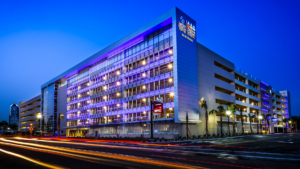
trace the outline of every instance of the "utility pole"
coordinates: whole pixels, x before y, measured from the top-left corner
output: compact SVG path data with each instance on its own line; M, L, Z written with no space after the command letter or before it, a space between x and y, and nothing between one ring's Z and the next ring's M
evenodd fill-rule
M58 122L57 124L58 126L57 125L58 135L58 139L60 136L60 114L58 118Z
M41 136L43 139L44 135L44 118L42 116L42 123L41 127L42 125L41 132Z
M186 113L186 138L188 141L188 110Z
M153 139L153 114L152 101L150 101L150 114L151 118L150 116L151 122L151 139Z

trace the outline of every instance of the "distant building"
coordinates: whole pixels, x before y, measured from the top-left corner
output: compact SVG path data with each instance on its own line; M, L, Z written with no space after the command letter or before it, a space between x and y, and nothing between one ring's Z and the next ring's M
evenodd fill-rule
M15 103L13 103L10 107L9 122L9 124L18 124L19 122L19 108L17 104Z
M39 95L27 101L23 102L21 101L19 105L20 105L20 120L19 127L21 132L27 132L29 131L30 123L34 124L33 125L34 131L40 131L40 123L41 115L40 111L41 103L41 96Z

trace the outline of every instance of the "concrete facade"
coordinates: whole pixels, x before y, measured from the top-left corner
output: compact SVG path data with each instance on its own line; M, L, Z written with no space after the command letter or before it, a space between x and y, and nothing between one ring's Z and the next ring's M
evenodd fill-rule
M20 109L19 110L19 130L22 132L29 132L30 123L34 124L33 125L34 131L40 131L40 119L38 115L41 115L41 96L39 95L27 101L21 101L19 104Z

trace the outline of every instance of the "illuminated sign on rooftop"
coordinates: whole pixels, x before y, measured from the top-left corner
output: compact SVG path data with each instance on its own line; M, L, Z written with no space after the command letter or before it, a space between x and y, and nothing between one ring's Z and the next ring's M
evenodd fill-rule
M181 16L179 19L178 26L180 31L181 31L189 36L194 39L196 38L196 30L195 25L194 25L189 21L183 18L185 17Z

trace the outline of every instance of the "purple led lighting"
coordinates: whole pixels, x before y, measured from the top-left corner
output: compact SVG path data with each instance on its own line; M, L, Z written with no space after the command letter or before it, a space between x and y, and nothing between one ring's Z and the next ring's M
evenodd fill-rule
M269 85L266 83L260 80L261 83L268 87Z
M147 97L151 97L156 95L163 94L167 93L174 92L174 87L170 87L168 88L162 89L154 91L141 94L137 95L136 95L135 99L131 98L133 99L123 98L125 99L117 99L120 100L124 100L129 101L133 100ZM114 104L120 103L120 101L114 100L109 100L111 101L104 102L93 104L87 105L80 108L75 109L67 111L67 114L72 113L79 111L85 110L93 108L106 106Z
M65 76L65 78L71 77L71 76L75 74L79 71L84 69L105 58L113 54L119 53L120 51L124 50L130 46L137 43L138 42L143 41L145 36L168 25L172 23L172 17L169 18L157 25L143 32L136 36L132 34L132 39L129 40L122 44L119 42L126 39L128 39L128 37L126 37L115 43L109 46L96 54L94 55L99 55L99 57L91 61L90 61L84 65ZM113 46L117 46L113 49L104 53L107 50L109 49L107 48L115 47ZM92 58L89 58L85 60L86 62ZM103 53L102 55L99 53ZM119 43L121 44L118 44Z
M79 86L81 84L89 81L89 76L87 76L73 83L69 86L68 85L67 89L77 86Z
M163 74L159 76L150 78L151 79L143 79L145 80L141 81L141 84L145 84L160 80L165 79L173 76L171 75L173 74L172 72L168 72L168 73ZM91 94L91 99L95 98L96 97L100 97L108 94L106 93L102 92L104 93L100 93L92 95ZM121 89L125 86L121 86L115 89L116 90ZM132 83L131 85L137 83L139 82L134 82L136 83Z
M69 117L68 121L75 120L81 120L91 118L97 118L107 116L121 115L122 113L122 115L130 113L136 113L146 111L150 111L150 106L144 106L144 107L128 109L117 111L101 113L92 115L87 115L78 117L70 118ZM169 102L171 103L164 103L163 107L167 109L168 108L173 108L174 106L174 102Z
M265 92L266 92L266 89L262 88L260 89Z
M71 104L74 104L79 102L86 101L90 100L90 96L83 98L71 101L67 103L67 106Z

